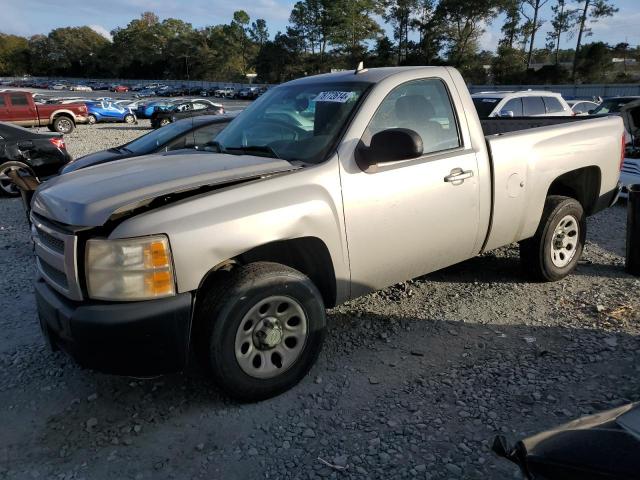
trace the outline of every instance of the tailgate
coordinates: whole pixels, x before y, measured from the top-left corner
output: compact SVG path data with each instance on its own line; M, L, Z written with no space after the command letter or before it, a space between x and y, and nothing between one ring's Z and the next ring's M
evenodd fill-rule
M568 172L586 167L594 167L601 177L599 196L609 192L618 186L622 136L624 131L621 117L606 117L525 130L486 137L493 168L493 209L492 222L485 248L487 250L528 238L534 235L540 220L549 188L555 179Z

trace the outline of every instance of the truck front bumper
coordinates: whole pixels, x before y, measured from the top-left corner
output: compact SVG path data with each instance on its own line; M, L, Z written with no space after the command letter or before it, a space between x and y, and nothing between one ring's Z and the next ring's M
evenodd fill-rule
M81 366L112 374L132 376L151 376L179 371L185 367L188 359L193 297L189 292L163 299L123 303L91 302L72 302L50 288L43 280L39 279L34 286L40 323L44 335L54 350L60 348L68 353Z
M88 123L88 114L87 116L83 115L76 115L75 119L75 123L78 124L84 124Z

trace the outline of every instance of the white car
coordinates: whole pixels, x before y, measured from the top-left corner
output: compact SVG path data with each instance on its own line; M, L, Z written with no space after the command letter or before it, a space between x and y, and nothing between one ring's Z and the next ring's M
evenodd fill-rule
M575 115L580 116L588 115L597 108L599 104L595 102L587 100L567 100L567 103L571 108Z
M573 116L574 114L570 107L560 94L546 91L538 91L529 90L517 92L509 91L501 92L497 91L480 92L473 94L472 98L480 119L496 117L526 117L549 116Z
M73 85L69 87L69 90L74 91L84 91L89 92L93 91L92 88L86 85L76 84L78 85Z

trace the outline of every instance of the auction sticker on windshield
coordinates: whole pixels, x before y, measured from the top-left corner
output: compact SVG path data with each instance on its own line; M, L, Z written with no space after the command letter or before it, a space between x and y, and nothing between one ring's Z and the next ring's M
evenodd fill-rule
M316 102L328 102L345 103L353 98L355 92L333 91L328 91L326 92L320 92L313 100Z

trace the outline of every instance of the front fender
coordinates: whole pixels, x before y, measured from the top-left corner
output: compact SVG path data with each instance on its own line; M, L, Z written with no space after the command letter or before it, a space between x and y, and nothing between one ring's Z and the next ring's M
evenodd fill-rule
M274 242L305 237L315 237L323 241L329 250L338 286L337 296L340 301L348 298L350 280L337 158L325 164L209 192L132 217L121 224L112 232L109 238L123 238L163 233L168 235L172 250L179 293L195 290L213 267L259 246Z

